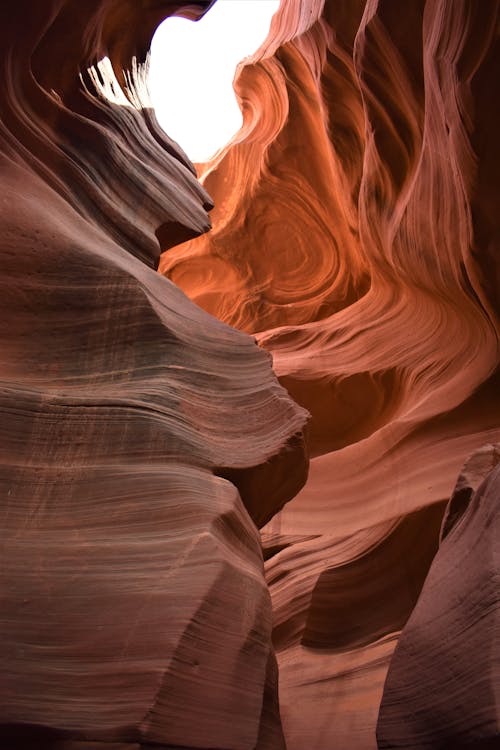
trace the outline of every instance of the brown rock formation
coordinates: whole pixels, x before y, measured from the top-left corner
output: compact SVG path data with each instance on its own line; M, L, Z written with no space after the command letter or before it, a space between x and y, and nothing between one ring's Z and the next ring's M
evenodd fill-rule
M160 131L150 110L141 107L141 66L157 23L171 12L199 16L211 3L137 0L20 0L3 4L0 13L1 292L1 503L0 747L49 749L168 747L178 746L232 750L282 747L271 635L271 610L255 523L264 523L302 486L307 469L300 435L307 414L293 403L271 372L270 358L251 338L224 325L193 305L178 288L155 272L161 248L208 230L210 199L197 182L185 155ZM114 75L94 67L107 54ZM103 97L104 89L123 102L123 107Z
M474 448L500 439L498 360L498 104L493 95L498 78L498 2L458 0L338 0L284 0L267 42L252 63L241 68L236 84L245 124L230 146L203 168L205 187L215 200L212 232L205 237L211 200L197 182L186 156L159 129L142 93L143 65L155 26L168 14L202 15L210 0L17 0L0 8L1 314L1 593L0 746L10 750L126 750L180 748L247 750L299 750L374 750L376 722L386 674L401 628L405 628L389 675L378 728L381 747L429 747L497 742L496 557L498 470L478 489L469 474L481 474L484 456L473 459L442 520L458 469ZM306 447L313 457L308 484L302 432L307 413L292 401L271 373L270 354L282 384L312 416ZM280 670L281 728L271 630ZM160 269L179 286L155 273L161 251L186 241L162 256ZM262 541L273 608L262 572Z
M430 748L492 748L500 746L500 631L498 623L500 604L500 446L489 445L473 455L464 468L447 509L441 546L431 567L418 603L399 640L386 681L378 725L379 748L412 748L419 750Z
M275 371L292 396L312 414L307 443L313 458L307 486L262 530L267 576L273 601L275 644L278 651L281 710L288 750L375 749L375 724L387 667L401 628L410 615L437 545L442 512L465 456L484 443L498 441L500 417L498 366L498 136L500 120L496 89L499 78L497 37L499 5L496 1L416 0L403 4L388 0L286 0L275 17L269 38L250 64L240 67L235 86L244 114L244 126L232 143L203 168L203 182L215 201L212 233L162 255L160 269L202 307L229 324L256 335L261 346L272 353Z

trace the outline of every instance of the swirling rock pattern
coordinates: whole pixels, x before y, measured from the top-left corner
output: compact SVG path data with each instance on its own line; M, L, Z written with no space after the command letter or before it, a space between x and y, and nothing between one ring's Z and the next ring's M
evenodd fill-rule
M156 270L161 248L208 230L211 202L184 154L161 131L142 97L143 65L153 30L169 12L199 17L211 2L112 0L23 0L1 4L0 19L1 292L0 485L2 492L0 747L73 750L91 748L187 747L244 750L284 746L276 697L277 675L271 640L272 617L256 524L264 524L304 483L307 467L301 432L308 414L293 403L272 373L269 356L249 337L208 316Z
M441 518L463 459L482 444L499 441L500 409L498 368L498 181L500 113L493 95L498 83L498 2L455 0L285 0L273 21L269 37L254 58L239 68L235 84L245 124L230 144L202 167L203 183L215 200L212 232L162 255L159 268L198 304L222 320L256 336L262 348L272 353L275 371L294 399L312 414L307 441L312 458L309 479L303 490L262 529L267 578L273 600L274 638L280 669L280 704L288 750L375 749L377 715L388 665L400 631L410 615L439 542Z

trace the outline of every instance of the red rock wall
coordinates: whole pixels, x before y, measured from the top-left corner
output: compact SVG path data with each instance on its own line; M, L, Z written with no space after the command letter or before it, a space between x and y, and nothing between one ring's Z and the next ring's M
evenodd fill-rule
M386 673L399 633L413 609L438 543L442 514L465 456L484 443L499 439L498 325L500 277L498 267L498 79L498 2L457 0L348 0L286 0L274 20L269 38L251 63L240 68L235 84L245 123L230 145L202 168L203 183L215 201L212 233L163 254L159 268L203 308L234 326L255 335L261 347L270 352L281 383L312 414L307 441L312 458L307 485L262 531L267 577L273 601L274 641L278 652L281 711L288 750L375 749L375 726Z
M128 0L19 0L0 8L1 317L0 462L1 518L0 747L36 750L125 750L183 748L235 750L375 749L377 716L389 662L404 628L390 671L378 726L379 744L384 748L498 740L498 706L495 649L497 472L464 508L454 494L439 540L444 507L465 456L484 442L499 441L497 207L498 203L497 2L354 0L285 0L260 55L240 70L236 85L246 121L232 144L202 169L206 191L199 186L186 156L160 131L143 98L143 65L155 26L170 13L199 17L211 2ZM426 719L426 733L409 720L416 704ZM431 649L451 630L457 637L448 649ZM209 228L210 193L215 202L212 233L192 240ZM305 447L302 434L307 412L311 414ZM435 661L441 681L428 682ZM278 655L281 725L274 649ZM443 699L428 702L437 684ZM112 69L94 67L107 55ZM462 624L475 632L470 639L459 631ZM456 562L470 560L465 577ZM446 681L450 660L457 675ZM313 457L304 489L308 453ZM460 722L449 720L459 704Z
M211 200L197 182L187 158L159 129L150 110L140 107L142 65L156 24L171 12L201 15L210 2L143 2L120 0L17 0L0 8L0 162L1 166L0 253L2 272L0 282L1 383L0 388L1 595L0 632L0 745L1 749L74 750L85 748L193 747L247 750L284 747L276 699L277 676L271 638L271 602L264 579L261 547L256 525L265 523L304 483L307 465L301 433L307 415L288 396L271 371L270 358L252 339L207 315L155 270L161 248L208 230ZM116 78L86 70L107 55ZM99 94L106 86L126 103L123 107Z
M389 670L380 711L377 734L381 750L412 747L416 750L433 747L454 749L498 747L500 734L499 687L500 658L498 616L500 601L500 502L500 444L485 446L473 454L465 464L445 514L439 550L433 562L419 600L400 638Z

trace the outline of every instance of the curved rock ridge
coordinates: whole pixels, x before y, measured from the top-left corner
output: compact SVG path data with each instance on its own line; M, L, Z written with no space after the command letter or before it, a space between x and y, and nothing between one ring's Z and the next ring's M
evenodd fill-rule
M498 181L500 113L492 95L498 80L498 2L470 3L465 0L412 0L402 5L394 0L284 0L261 49L238 69L234 85L245 118L241 131L210 163L200 166L203 184L215 200L212 232L163 254L159 269L202 307L229 324L255 335L261 347L271 352L277 376L295 400L311 413L307 442L312 459L308 483L262 531L267 576L273 601L274 637L280 670L280 704L288 750L376 749L375 725L387 668L400 631L411 614L438 543L441 518L464 458L482 444L500 440L499 358Z
M400 637L385 684L377 731L379 748L487 748L498 746L500 738L500 656L498 623L500 608L500 444L485 446L468 460L460 476L448 507L442 542L428 574L418 603Z
M246 750L284 747L277 700L277 672L271 641L272 616L256 525L266 523L303 485L308 467L301 433L308 414L291 400L271 371L271 357L248 336L209 316L155 270L161 249L208 230L211 201L184 154L158 128L143 91L147 50L158 21L175 12L198 18L212 3L138 0L20 0L0 8L1 291L0 483L2 496L0 746L21 749L182 747Z

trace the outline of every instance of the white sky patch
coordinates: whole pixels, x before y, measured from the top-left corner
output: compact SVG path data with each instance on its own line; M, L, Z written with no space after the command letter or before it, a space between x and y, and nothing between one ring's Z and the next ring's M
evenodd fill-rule
M244 58L254 53L266 38L272 16L278 8L280 0L219 0L200 21L194 22L179 18L169 18L160 25L153 39L151 50L151 65L148 85L159 123L169 136L179 143L192 161L205 162L238 131L242 124L242 118L232 87L236 65Z

